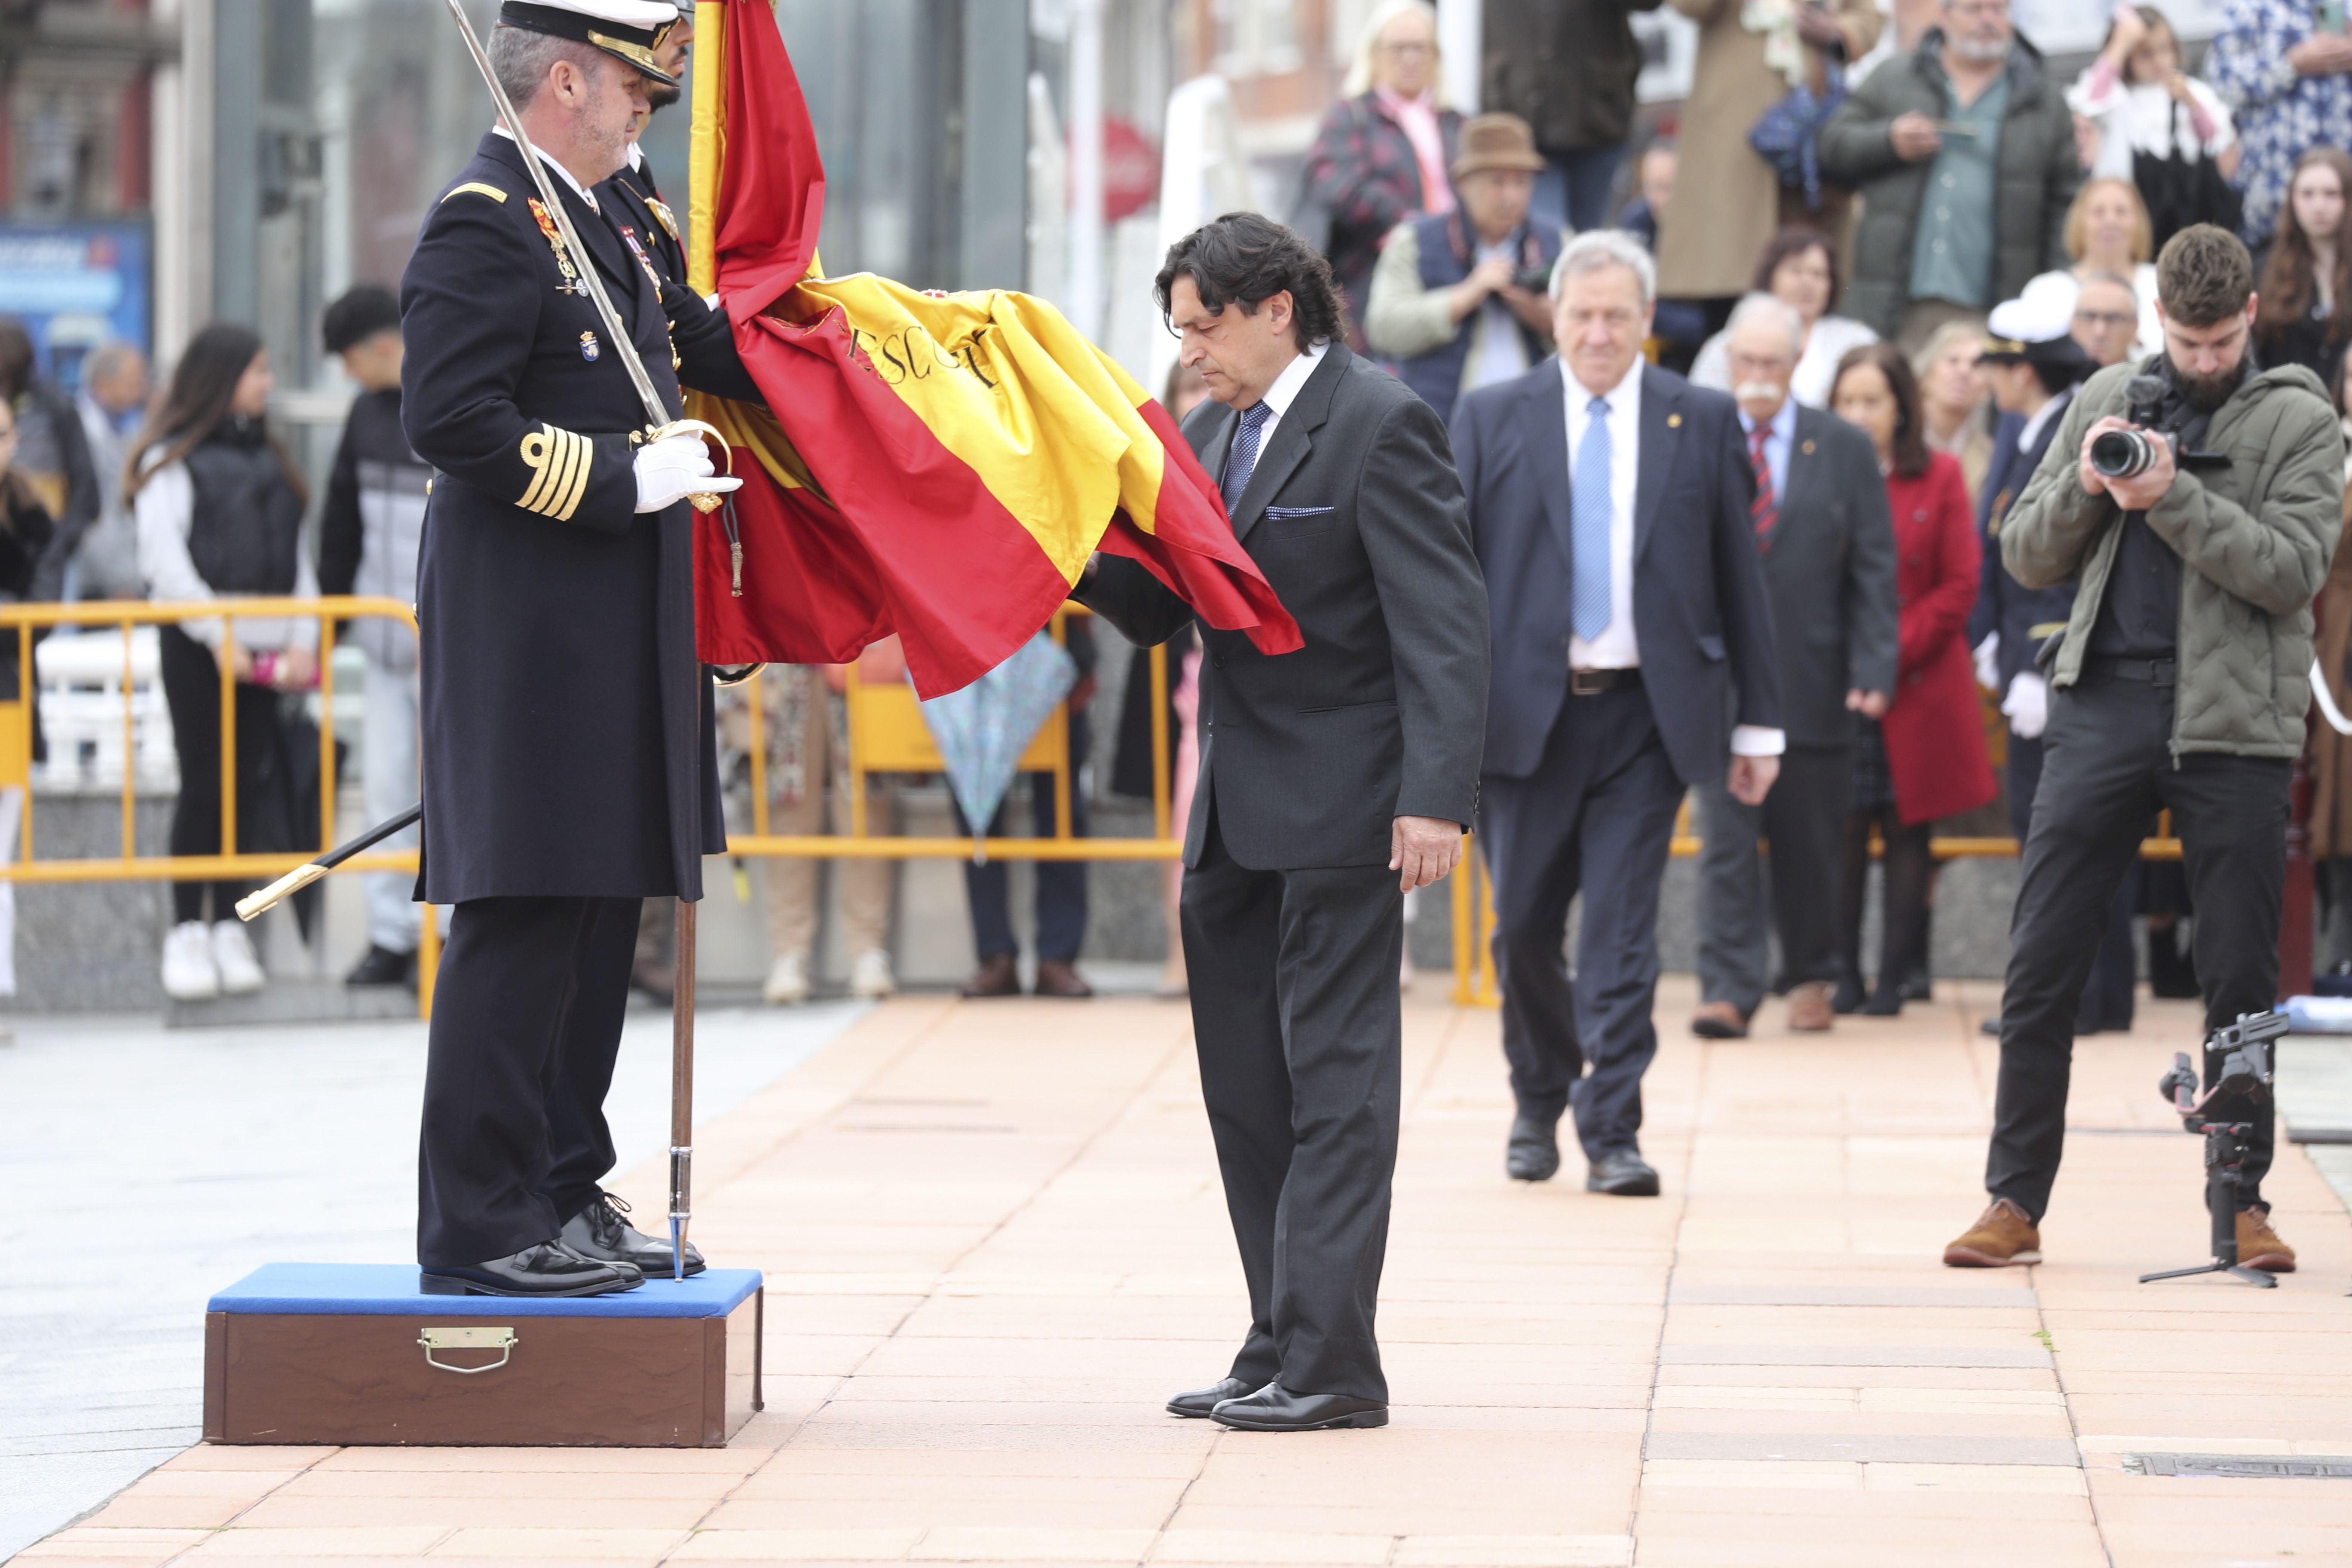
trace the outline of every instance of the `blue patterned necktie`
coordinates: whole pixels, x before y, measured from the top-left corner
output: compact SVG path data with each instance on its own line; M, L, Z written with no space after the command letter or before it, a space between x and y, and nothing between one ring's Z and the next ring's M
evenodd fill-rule
M1609 407L1604 399L1595 396L1589 405L1589 425L1577 452L1571 485L1572 521L1572 624L1576 637L1590 644L1606 632L1612 619L1612 439L1608 423Z
M1274 411L1263 398L1243 412L1230 448L1221 491L1229 515L1235 510L1252 476L1259 453L1262 430Z

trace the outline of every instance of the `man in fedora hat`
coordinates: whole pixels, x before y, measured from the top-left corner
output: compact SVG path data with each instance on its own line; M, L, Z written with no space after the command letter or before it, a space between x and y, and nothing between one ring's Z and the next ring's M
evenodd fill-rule
M1562 230L1528 217L1536 174L1546 166L1528 123L1512 113L1474 117L1461 127L1458 157L1450 170L1461 200L1453 211L1410 219L1391 232L1372 279L1366 312L1367 341L1376 352L1395 361L1398 375L1446 419L1459 394L1522 375L1552 353L1549 274L1565 238Z

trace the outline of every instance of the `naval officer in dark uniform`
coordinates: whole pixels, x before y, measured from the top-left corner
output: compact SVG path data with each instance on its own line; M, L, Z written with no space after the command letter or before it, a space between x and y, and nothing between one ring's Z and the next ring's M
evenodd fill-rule
M693 0L679 0L677 17L653 49L660 75L672 79L667 85L648 77L649 113L637 121L623 167L596 189L600 204L610 201L623 237L643 255L657 277L680 382L689 388L757 405L765 400L739 357L728 312L718 296L702 297L691 289L682 231L674 211L664 200L653 169L643 150L640 136L650 113L678 102L693 35Z
M423 536L418 579L425 824L419 897L456 906L436 988L420 1153L419 1258L428 1291L573 1296L629 1288L668 1261L667 1247L631 1226L600 1184L614 1158L602 1108L616 1053L641 900L700 895L700 857L723 848L709 690L695 655L689 491L729 489L692 436L649 440L647 413L586 289L591 269L610 295L668 414L681 407L658 279L591 191L620 167L649 86L668 82L653 51L677 14L656 0L506 0L488 50L586 252L575 255L541 201L515 142L494 131L429 214L403 283L404 422L413 448L436 470Z

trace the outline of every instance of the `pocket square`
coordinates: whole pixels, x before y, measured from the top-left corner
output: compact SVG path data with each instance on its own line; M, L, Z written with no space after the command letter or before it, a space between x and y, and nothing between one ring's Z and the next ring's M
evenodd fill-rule
M1337 508L1328 505L1300 507L1269 506L1265 509L1263 516L1270 520L1288 520L1327 515L1333 513Z

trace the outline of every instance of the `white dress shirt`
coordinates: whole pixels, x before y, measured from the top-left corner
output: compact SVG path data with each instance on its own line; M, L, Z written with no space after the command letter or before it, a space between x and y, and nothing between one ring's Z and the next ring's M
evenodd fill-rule
M2017 450L2021 454L2031 449L2048 423L2063 412L2074 395L2074 388L2069 387L2051 396L2037 412L2027 419L2017 438Z
M1765 458L1771 479L1776 510L1786 497L1799 402L1792 395L1785 400L1769 426L1765 444ZM1754 420L1743 408L1738 416L1743 434L1751 443L1757 427Z
M1633 607L1634 513L1640 448L1640 386L1644 362L1637 358L1620 384L1602 395L1610 426L1612 621L1606 629L1591 642L1571 635L1569 662L1572 669L1633 668L1641 665ZM1568 449L1572 484L1578 451L1592 418L1589 406L1594 395L1579 383L1564 358L1559 362L1566 394ZM1780 729L1736 724L1729 743L1734 756L1779 756L1785 749L1785 733Z
M1261 399L1268 410L1268 415L1261 429L1256 461L1263 462L1276 430L1286 410L1312 374L1316 364L1326 351L1326 343L1317 342L1297 355L1278 375Z
M583 201L592 212L601 213L601 208L592 192L580 184L568 169L554 158L549 156L542 151L540 154L540 160L561 182L573 190ZM493 127L493 132L510 141L514 140L513 135L502 122ZM636 148L633 142L629 146L634 153Z
M1610 439L1610 521L1611 621L1600 637L1591 641L1571 636L1570 663L1574 669L1633 668L1641 665L1634 621L1633 590L1634 518L1640 446L1640 387L1643 362L1638 358L1618 384L1601 396L1607 407ZM1566 392L1567 438L1571 484L1575 482L1575 466L1593 416L1589 406L1595 395L1579 382L1564 359L1559 363Z

